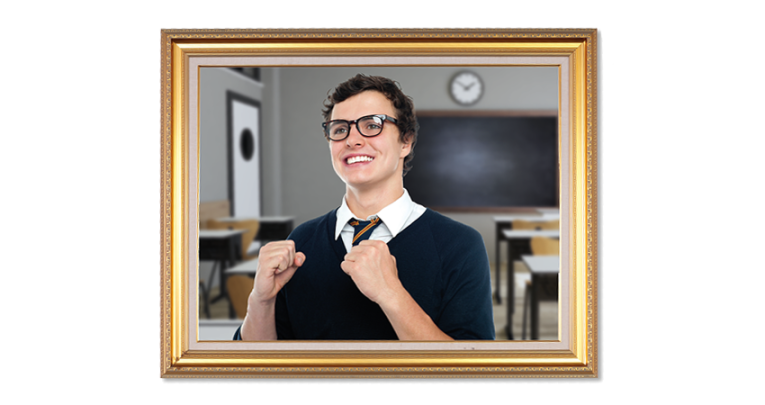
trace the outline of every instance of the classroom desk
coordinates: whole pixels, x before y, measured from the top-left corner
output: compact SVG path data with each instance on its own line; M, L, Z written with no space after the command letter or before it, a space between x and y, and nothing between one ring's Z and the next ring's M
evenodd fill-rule
M198 324L198 341L224 341L231 342L236 331L242 324L242 320L238 319L199 319Z
M531 253L530 246L530 241L532 237L544 237L557 238L561 235L559 230L504 230L502 233L504 238L508 243L508 283L507 321L506 330L508 339L513 340L512 327L512 317L515 306L514 293L514 272L513 263L517 260L521 260L522 256Z
M258 257L250 260L241 262L225 271L227 275L239 274L242 275L253 275L257 272L258 264Z
M560 269L560 257L556 255L555 256L531 255L523 255L522 259L531 272L532 277L531 281L530 308L530 318L531 340L539 340L539 303L542 297L558 297L558 277Z
M500 242L507 241L503 232L512 228L512 222L516 220L522 220L532 222L545 222L559 219L559 214L552 209L543 209L541 208L536 211L539 213L532 213L498 216L494 216L493 219L495 223L495 284L494 298L498 304L502 304L499 287L501 285L500 270ZM509 266L513 263L509 261Z
M234 222L244 220L257 220L261 223L258 232L254 238L255 241L265 242L277 240L282 240L286 239L292 231L294 226L294 217L290 216L265 216L261 217L226 217L215 219L220 222Z
M233 266L236 261L241 260L242 246L242 239L241 235L246 230L238 229L233 230L199 230L199 261L206 260L217 262L216 266L220 264L220 294L210 301L215 302L223 298L228 299L225 280L225 271L229 265ZM236 317L233 308L229 300L229 313L230 317ZM214 275L214 271L210 276L210 282Z
M536 211L548 218L555 219L559 219L560 215L560 210L557 208L537 208Z

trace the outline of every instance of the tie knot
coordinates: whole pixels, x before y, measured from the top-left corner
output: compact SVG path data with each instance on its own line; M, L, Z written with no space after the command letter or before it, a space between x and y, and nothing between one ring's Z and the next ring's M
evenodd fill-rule
M361 221L353 219L349 221L349 224L354 227L354 237L352 242L352 246L356 246L363 240L369 239L373 229L381 223L380 219L381 218L377 217L370 221Z

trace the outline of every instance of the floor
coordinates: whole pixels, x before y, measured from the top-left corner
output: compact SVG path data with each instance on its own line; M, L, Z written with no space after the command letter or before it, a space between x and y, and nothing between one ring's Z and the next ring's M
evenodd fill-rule
M516 308L513 318L513 332L516 339L521 339L522 333L522 314L525 282L530 278L529 272L521 262L515 262L516 271L515 278L515 296ZM541 302L540 307L540 340L558 340L558 302ZM499 305L495 302L493 307L496 336L496 340L506 340L507 336L505 332L506 318L507 276L506 263L502 264L500 293L503 298L503 304ZM222 300L210 305L211 319L228 319L228 309L226 300ZM218 288L214 287L211 292L210 297L217 296ZM494 268L492 264L492 283L494 283ZM205 318L204 314L200 314L200 318ZM527 335L529 326L527 324Z

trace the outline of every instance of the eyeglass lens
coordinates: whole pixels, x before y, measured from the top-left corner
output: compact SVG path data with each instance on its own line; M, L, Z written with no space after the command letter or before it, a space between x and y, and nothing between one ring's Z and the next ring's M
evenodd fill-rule
M368 117L363 117L356 121L355 120L357 128L362 135L367 136L375 136L381 133L383 126L383 121L380 117L374 116L366 116ZM342 120L338 120L334 121L331 121L328 127L328 133L330 138L335 139L343 139L347 137L351 125L353 121L350 122Z

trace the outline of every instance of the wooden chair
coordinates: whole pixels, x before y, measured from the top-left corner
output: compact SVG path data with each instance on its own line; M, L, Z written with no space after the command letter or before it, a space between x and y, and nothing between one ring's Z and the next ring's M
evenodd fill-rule
M520 220L512 220L512 230L554 230L559 229L559 220L555 220L543 222ZM514 273L528 272L523 262L519 261L516 261L510 264L514 270ZM521 248L521 254L529 254L527 245ZM531 254L538 254L533 252L533 247Z
M533 255L559 255L560 245L560 240L552 238L544 237L534 237L530 239L530 244L531 250Z
M560 225L558 220L548 221L544 222L540 222L521 220L513 220L512 223L512 229L517 230L552 230L559 229Z
M230 215L230 204L228 200L220 200L218 201L200 202L199 205L198 217L199 223L199 229L208 229L208 221L218 218L229 217ZM209 306L209 296L210 292L207 286L211 286L211 283L206 283L201 278L199 281L199 294L202 302L201 303L202 308L207 318L211 318ZM215 272L215 267L214 267L210 277L210 282Z
M260 227L260 221L252 219L248 220L228 221L225 222L212 219L207 221L207 229L217 230L236 229L243 229L247 230L242 235L242 260L250 260L255 258L258 256L257 251L251 248L255 237Z
M228 200L217 200L219 201L200 202L198 215L199 225L200 229L208 229L208 222L213 219L231 217L230 204Z
M531 250L533 255L560 255L560 240L558 239L543 237L533 237L530 241ZM526 336L527 314L530 310L530 296L532 285L531 281L527 280L525 285L524 302L522 324L522 339L525 340ZM548 295L539 299L542 300L552 300L557 299L557 297Z
M254 279L244 275L232 275L227 278L226 285L230 301L238 319L244 319L247 309L248 298L254 286Z
M243 261L253 259L258 257L258 249L251 248L254 239L259 229L260 224L258 220L251 220L229 221L224 222L213 219L206 220L206 228L212 230L243 229L247 230L242 235L242 247L241 258ZM218 262L215 262L209 275L207 285L212 286L217 271L223 271L218 268ZM209 304L209 288L202 290L205 302L203 304L204 308L208 308ZM230 300L230 291L226 290ZM228 281L225 285L228 286Z

